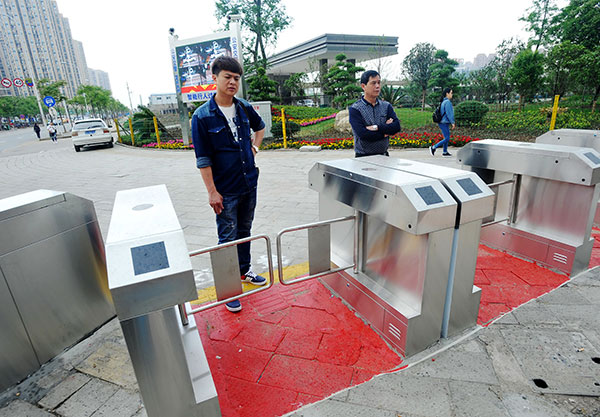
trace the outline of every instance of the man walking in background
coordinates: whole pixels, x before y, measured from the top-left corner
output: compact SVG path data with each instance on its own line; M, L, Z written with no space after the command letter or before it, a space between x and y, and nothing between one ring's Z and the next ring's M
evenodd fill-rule
M368 70L363 73L360 80L364 95L356 102L349 107L349 120L353 130L354 140L355 156L359 157L373 155L384 155L388 156L389 137L399 132L401 128L400 123L394 110L391 104L382 100L378 99L381 88L381 81L380 76L375 70Z
M255 162L255 156L263 139L265 126L261 118L249 103L235 97L239 87L243 70L239 62L231 57L219 57L212 63L212 78L216 82L217 92L211 99L196 110L192 118L192 136L197 165L208 193L209 203L216 215L217 230L220 244L250 236L256 203L258 172ZM242 281L257 285L266 285L266 279L254 273L251 268L250 242L237 246L239 263ZM242 308L240 301L236 300L226 304L228 311L239 312ZM251 135L251 128L256 133L253 141Z

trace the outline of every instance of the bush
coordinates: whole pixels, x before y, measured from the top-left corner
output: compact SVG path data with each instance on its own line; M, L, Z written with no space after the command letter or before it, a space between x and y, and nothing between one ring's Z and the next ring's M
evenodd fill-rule
M290 138L300 131L301 126L298 124L289 120L286 120L286 134L288 138ZM271 132L274 138L283 138L283 130L281 122L274 122L271 128Z
M455 109L455 119L458 125L465 126L470 126L477 123L481 122L484 117L488 111L488 106L484 103L477 101L465 101L458 104Z

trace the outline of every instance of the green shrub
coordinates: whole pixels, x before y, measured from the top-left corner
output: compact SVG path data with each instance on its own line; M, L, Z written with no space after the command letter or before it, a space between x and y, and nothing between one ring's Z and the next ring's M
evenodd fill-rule
M288 138L290 138L300 131L301 126L293 121L286 120L286 134ZM271 132L274 138L283 138L283 130L281 122L274 122L271 128Z
M484 103L477 101L465 101L458 104L455 109L455 119L457 124L463 126L470 126L477 123L481 122L484 117L488 111L488 106Z

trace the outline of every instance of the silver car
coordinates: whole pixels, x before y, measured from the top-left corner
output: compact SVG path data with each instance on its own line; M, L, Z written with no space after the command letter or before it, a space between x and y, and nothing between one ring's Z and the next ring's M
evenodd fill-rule
M72 130L72 142L76 152L79 152L83 146L94 145L106 145L109 147L113 147L113 139L109 129L105 122L101 119L85 119L83 120L75 121Z

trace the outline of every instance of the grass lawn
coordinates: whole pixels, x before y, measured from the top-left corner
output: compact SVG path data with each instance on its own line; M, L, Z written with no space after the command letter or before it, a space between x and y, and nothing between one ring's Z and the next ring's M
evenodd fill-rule
M428 110L422 111L420 109L412 108L396 108L395 111L400 121L401 125L403 131L408 131L416 129L432 124L432 111Z

